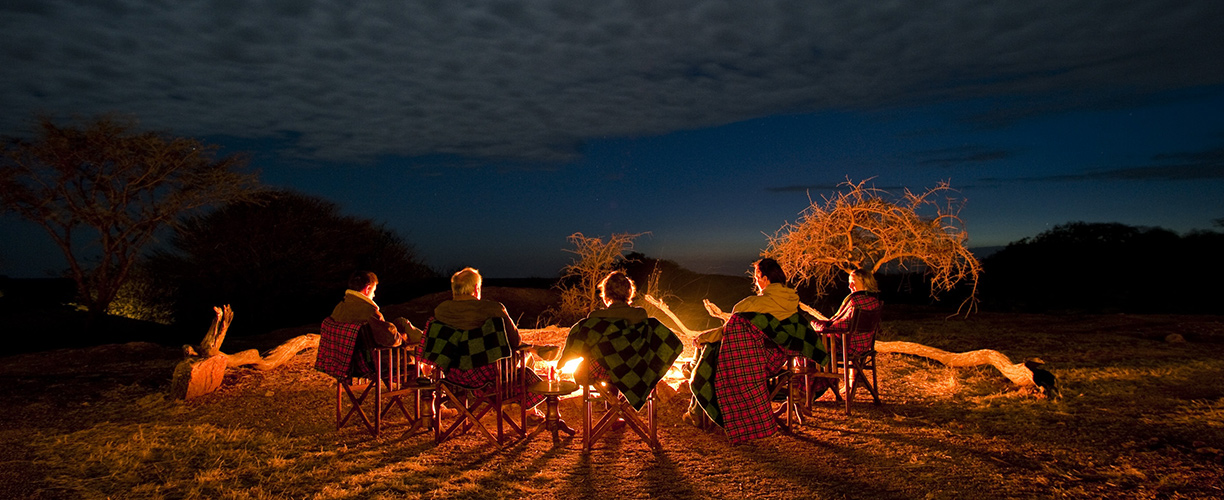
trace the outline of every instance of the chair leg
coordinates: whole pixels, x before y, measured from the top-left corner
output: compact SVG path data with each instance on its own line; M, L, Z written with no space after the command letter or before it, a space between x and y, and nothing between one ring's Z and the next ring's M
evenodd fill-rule
M584 452L590 452L592 444L591 433L592 427L591 425L593 409L593 402L591 398L590 386L584 383L583 388L583 405L584 409L583 430L583 448Z
M649 428L650 440L650 444L653 449L657 449L661 447L657 434L657 416L653 392L647 401L647 423Z
M361 421L366 428L372 435L377 436L378 432L375 424L371 423L369 419L361 405L362 405L372 389L372 385L367 385L359 396L352 391L351 386L343 384L337 379L337 397L336 401L337 431L339 431L343 426L354 414L360 417ZM343 395L347 393L351 406L348 411L342 415ZM380 410L377 406L373 409L377 414Z

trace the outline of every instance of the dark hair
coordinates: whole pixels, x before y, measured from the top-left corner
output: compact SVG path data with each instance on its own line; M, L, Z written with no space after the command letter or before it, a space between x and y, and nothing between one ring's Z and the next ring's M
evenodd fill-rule
M786 284L788 280L786 275L779 263L775 260L771 258L763 258L754 263L755 269L768 279L771 283Z
M374 272L367 271L356 271L350 276L348 284L348 289L358 291L364 290L367 286L378 283L378 279Z
M623 301L627 303L631 301L635 293L635 286L631 278L619 271L613 271L602 280L599 285L599 289L602 296L613 301Z

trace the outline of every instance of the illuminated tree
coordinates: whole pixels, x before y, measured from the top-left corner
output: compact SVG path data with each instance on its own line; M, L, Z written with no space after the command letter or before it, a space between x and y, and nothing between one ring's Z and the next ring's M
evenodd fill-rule
M0 162L0 206L36 223L45 229L66 257L71 277L76 281L80 301L88 308L92 319L105 313L129 275L133 264L161 228L174 225L180 215L201 207L245 198L253 192L257 184L256 175L238 172L247 162L240 156L217 157L217 147L163 133L136 131L134 120L105 116L77 126L60 127L46 117L38 121L33 139L7 139Z
M875 273L887 265L900 270L923 270L930 276L932 295L951 290L964 281L972 283L973 291L962 307L975 301L977 279L982 266L965 246L968 236L958 215L963 201L947 195L952 191L946 181L920 194L907 189L899 196L866 185L866 180L858 183L846 181L847 190L809 205L797 222L786 224L772 237L762 255L776 259L797 283L812 285L820 295L835 283L837 277L856 269L867 269Z
M581 233L575 233L567 238L576 248L566 251L576 255L575 260L563 269L563 275L558 286L561 292L560 302L554 312L558 320L566 324L577 321L599 307L599 298L598 285L608 272L616 269L619 262L624 261L624 253L633 249L633 240L642 234L630 234L626 233L614 234L605 241L599 237L586 237Z

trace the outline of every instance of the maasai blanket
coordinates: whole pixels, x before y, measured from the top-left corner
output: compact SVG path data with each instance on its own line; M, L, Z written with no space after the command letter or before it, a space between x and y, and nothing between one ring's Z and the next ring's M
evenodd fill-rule
M714 382L718 364L718 359L721 342L716 342L706 345L700 349L691 374L689 384L695 401L712 421L721 427L725 425L722 413L718 405Z
M339 323L328 317L322 323L320 330L320 341L316 360L315 369L338 379L346 379L354 376L352 368L357 341L361 329L364 325L360 323Z
M828 357L804 318L798 314L780 321L767 314L736 313L724 324L722 341L706 347L691 376L690 387L698 403L710 418L724 428L730 441L734 443L773 435L779 428L772 415L766 384L767 377L779 373L791 355L802 355L823 363ZM769 334L752 322L754 318L771 330ZM755 316L768 316L764 320Z
M797 313L781 321L771 314L746 312L738 314L758 328L764 335L785 350L812 360L820 364L826 364L829 356L810 322L804 315Z
M879 327L881 317L882 303L877 294L869 292L859 291L852 293L845 298L838 311L832 318L821 325L820 329L821 333L844 334L848 358L853 359L865 352L874 349L875 334Z
M478 393L487 393L501 376L497 361L513 355L501 318L489 318L480 329L460 330L430 318L422 342L421 357L443 370L446 382L468 389L479 389ZM530 408L543 401L544 397L534 393L526 392L524 406ZM532 370L526 370L525 386L529 387L542 379ZM522 391L511 387L507 394L511 397L518 397Z
M598 366L601 370L592 370L592 376L606 375L607 379L636 410L640 410L645 404L650 393L663 378L684 349L683 341L674 333L655 318L632 324L623 319L597 318L586 319L572 326L558 363L563 365L566 361L579 357L584 358L584 365Z
M470 370L494 364L497 360L510 356L512 352L502 320L498 318L489 318L479 329L461 330L432 319L428 323L423 341L422 357L444 371L448 369Z

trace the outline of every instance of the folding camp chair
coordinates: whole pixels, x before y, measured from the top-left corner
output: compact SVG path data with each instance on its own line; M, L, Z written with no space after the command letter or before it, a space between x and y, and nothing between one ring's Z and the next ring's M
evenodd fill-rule
M593 317L580 322L571 329L560 359L584 359L574 377L583 386L584 430L584 450L589 451L596 440L618 422L622 422L654 450L661 446L657 436L657 415L655 407L655 390L685 347L677 335L654 318L632 324L625 319ZM601 418L592 426L596 404L606 409ZM644 418L639 414L639 410L645 410Z
M803 397L799 389L803 379L797 372L804 365L812 362L801 356L791 356L780 372L768 377L766 382L772 414L782 428L789 431L793 429L795 424L801 425L805 412L803 406Z
M340 431L355 415L371 435L378 436L382 429L383 418L394 408L398 408L411 425L410 433L435 427L435 407L432 402L436 383L420 374L414 346L383 347L369 348L373 344L367 324L336 322L329 317L323 321L320 331L320 344L316 362L316 369L336 378L336 428ZM409 411L403 399L410 395L414 396L413 411ZM373 397L372 420L365 407L372 392Z
M459 330L432 319L427 327L424 356L438 365L441 376L439 386L440 398L457 412L456 419L444 428L439 424L439 431L435 438L438 443L474 429L491 441L500 444L506 441L508 433L521 438L526 436L526 411L536 396L528 393L527 385L539 377L531 377L523 351L509 349L504 326L500 318L492 318L479 330ZM480 419L492 411L496 420L497 431L496 438ZM493 344L501 345L498 351L470 351L471 346L487 347ZM519 404L518 419L514 418L505 406ZM494 360L459 360L472 357L491 356Z
M844 398L838 387L833 387L833 393L836 401L844 402L846 414L851 414L851 406L858 388L863 385L872 396L874 404L880 404L876 366L876 352L873 347L875 338L879 328L881 316L881 307L856 310L851 318L849 331L843 332L832 332L819 334L826 348L835 361L823 366L801 359L792 360L795 366L791 374L803 384L804 408L810 409L815 395L812 391L815 379L821 378L837 380L841 389L845 391ZM871 376L869 381L865 372L870 372Z
M645 404L645 418L641 417L631 404L612 386L606 382L593 382L589 384L582 384L584 416L583 423L583 450L589 452L596 441L617 422L621 421L647 444L651 449L658 450L661 446L657 436L657 414L655 406L655 390L650 391ZM606 410L598 421L592 426L596 404L602 404Z

